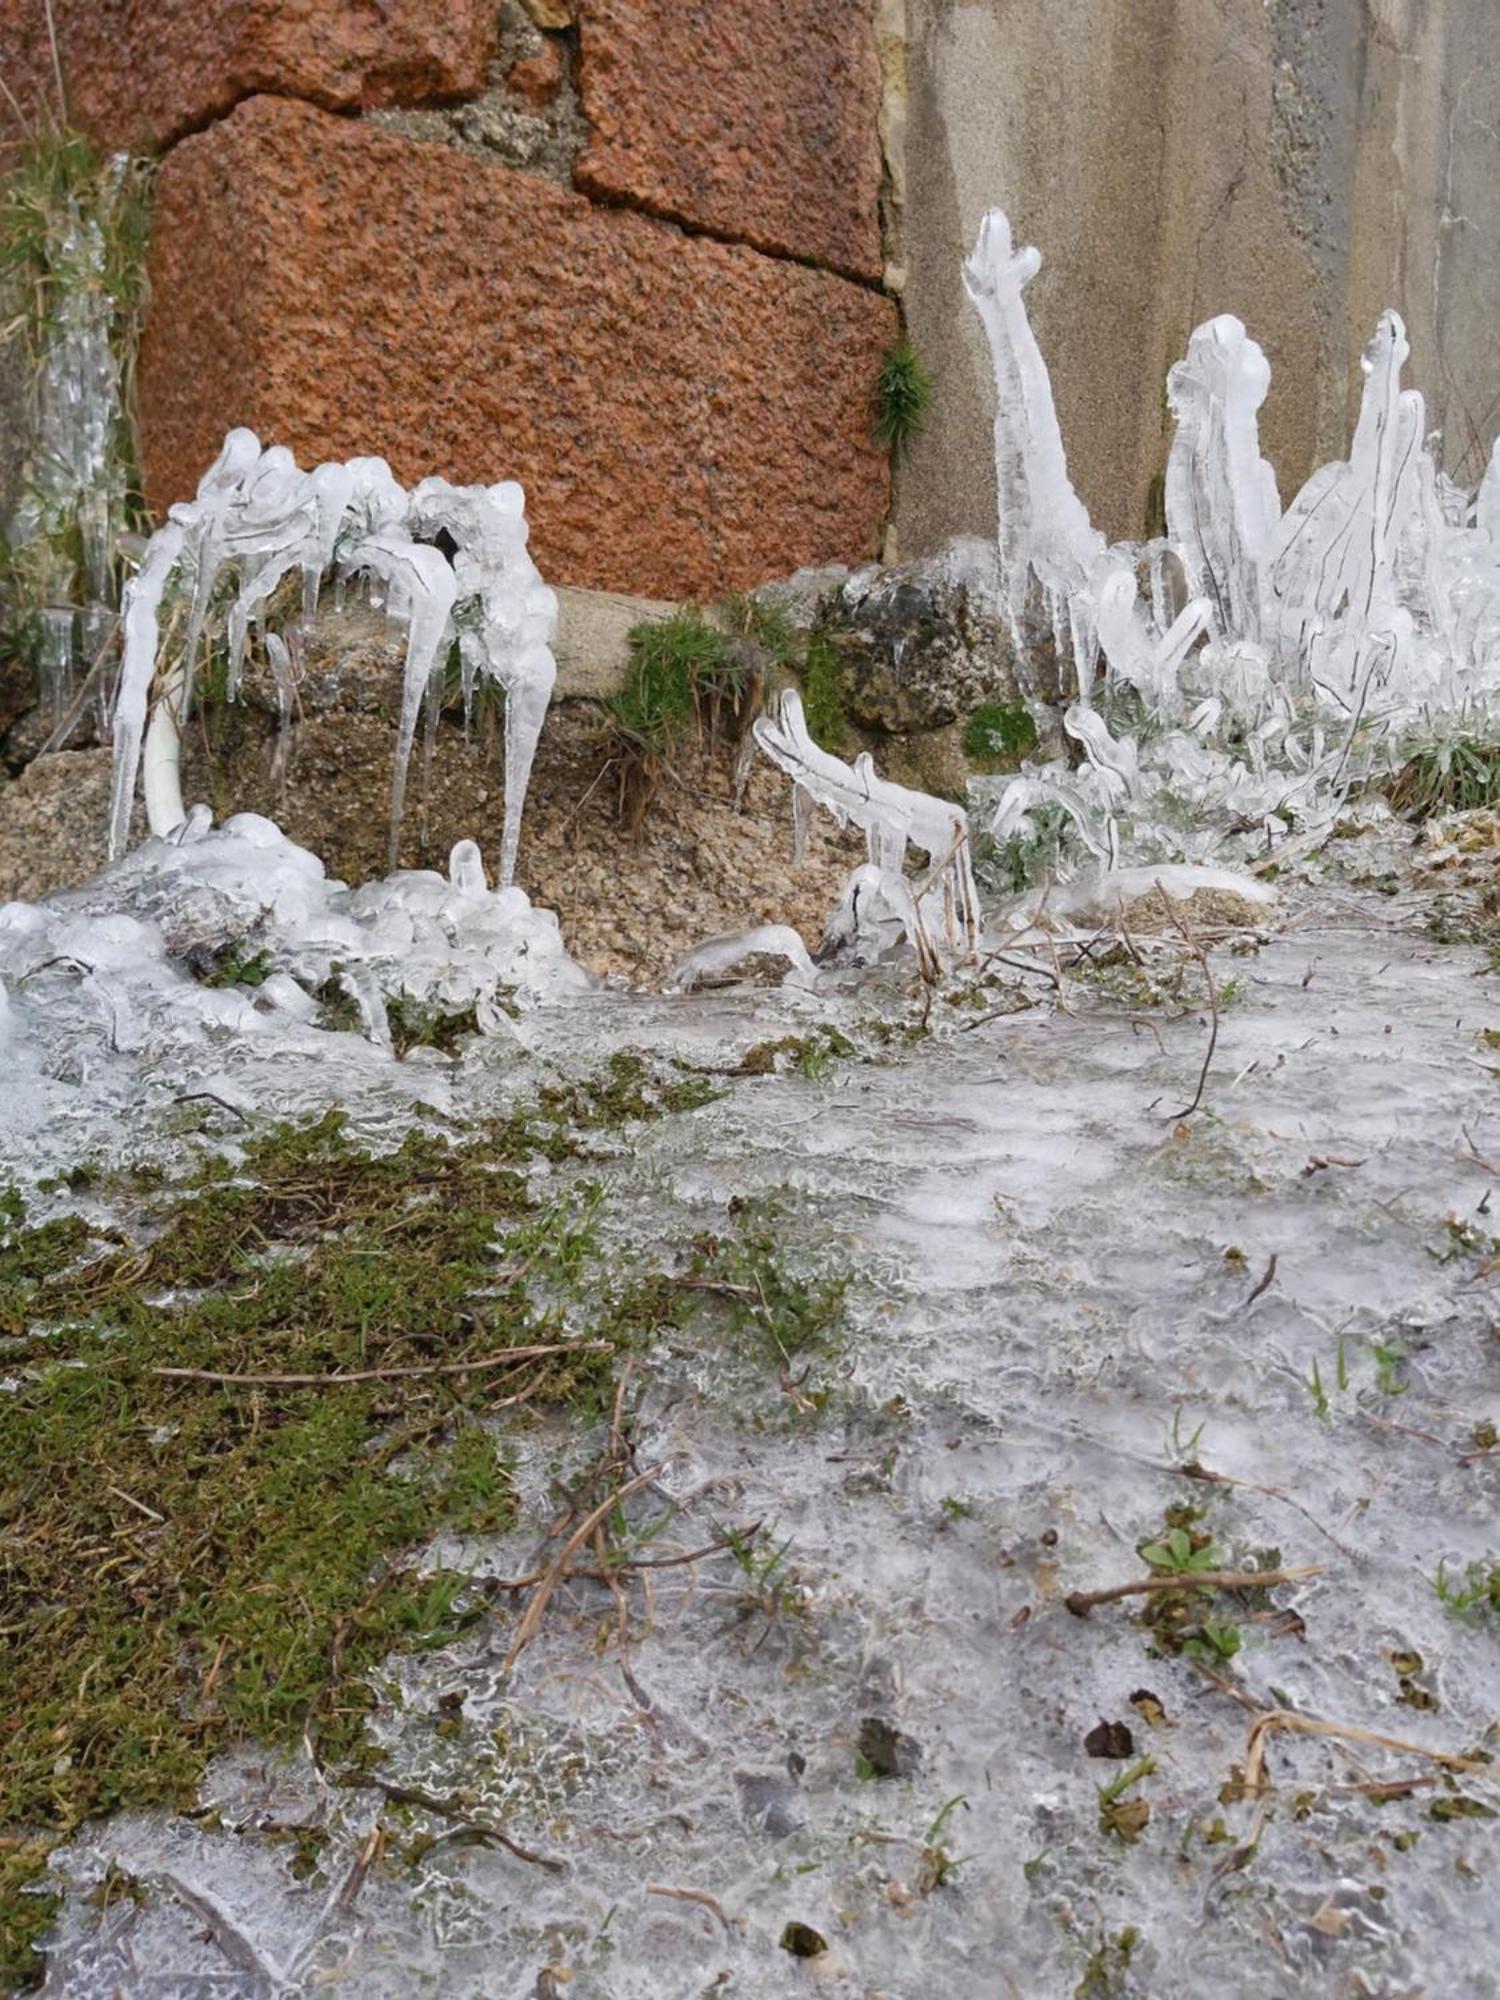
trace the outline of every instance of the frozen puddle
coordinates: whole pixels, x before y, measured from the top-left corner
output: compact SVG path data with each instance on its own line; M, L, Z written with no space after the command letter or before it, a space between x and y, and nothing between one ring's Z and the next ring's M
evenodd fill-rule
M803 1381L705 1337L672 1336L631 1374L624 1409L637 1469L662 1469L624 1505L636 1530L684 1504L644 1553L669 1558L758 1520L781 1562L750 1575L727 1552L627 1581L628 1645L605 1583L564 1583L508 1678L522 1596L504 1593L458 1646L391 1665L377 1734L389 1786L455 1798L530 1854L475 1843L420 1808L243 1754L213 1769L207 1820L123 1819L92 1829L59 1859L74 1882L49 1970L50 1995L321 1993L514 2000L761 2000L813 1990L903 2000L1101 1996L1494 1995L1492 1779L1371 1738L1484 1757L1500 1705L1493 1620L1454 1616L1433 1585L1497 1554L1492 1505L1500 1457L1475 1456L1500 1406L1489 1247L1500 1107L1483 1032L1500 1018L1476 954L1433 944L1403 901L1323 887L1258 954L1213 957L1227 1001L1202 1114L1181 1123L1206 1047L1201 1015L1150 1022L1079 986L1073 1015L1031 1011L833 1069L734 1083L726 1099L640 1131L633 1158L605 1168L622 1250L721 1226L732 1199L786 1188L789 1261L854 1270L847 1326ZM1162 1649L1131 1597L1073 1616L1065 1596L1139 1578L1169 1506L1196 1506L1226 1568L1317 1565L1322 1573L1217 1609L1240 1643L1200 1663ZM643 1002L596 995L530 1020L563 1058L610 1041L698 1054L806 1028L823 1003L762 995ZM500 1541L442 1550L491 1578L529 1572L556 1511L551 1481L577 1482L607 1440L560 1419L514 1426L523 1527ZM99 1908L83 1894L113 1862L147 1887ZM328 1829L314 1872L297 1880L287 1827ZM1368 1732L1351 1738L1288 1725L1287 1713Z

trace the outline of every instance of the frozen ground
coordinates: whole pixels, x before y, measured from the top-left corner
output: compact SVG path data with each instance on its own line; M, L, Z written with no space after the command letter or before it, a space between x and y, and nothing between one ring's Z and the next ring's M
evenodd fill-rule
M746 993L664 1000L588 993L526 1016L528 1054L494 1043L462 1065L465 1101L508 1093L541 1062L575 1065L618 1045L720 1065L754 1042L836 1020L864 1052L823 1075L746 1078L718 1102L641 1130L603 1171L621 1255L719 1225L736 1197L787 1189L787 1258L856 1273L839 1344L800 1381L731 1344L712 1316L635 1367L619 1414L633 1467L660 1472L623 1504L633 1533L666 1523L641 1554L668 1556L761 1521L780 1565L721 1554L628 1577L624 1614L604 1583L565 1583L508 1677L522 1596L506 1592L459 1646L391 1666L378 1731L387 1783L454 1801L534 1856L452 1838L453 1821L245 1753L212 1772L209 1820L119 1820L89 1831L62 1859L73 1881L45 1989L54 1996L322 1993L512 2000L767 2000L814 1990L899 2000L1500 1994L1493 1943L1496 1782L1420 1753L1486 1757L1500 1711L1494 1615L1446 1609L1433 1580L1494 1559L1500 1373L1489 1259L1500 1146L1494 994L1479 952L1429 935L1430 897L1351 885L1384 859L1352 856L1292 889L1284 923L1254 951L1212 961L1227 994L1202 1111L1185 1120L1207 1046L1204 1010L1145 1012L1081 979L999 1018L953 1013L929 1037L880 1047L867 1028L879 999ZM1143 1577L1168 1507L1196 1507L1225 1567L1318 1566L1315 1576L1215 1606L1243 1643L1211 1669L1162 1648L1131 1597L1073 1616L1066 1595ZM531 1571L559 1502L609 1440L563 1419L513 1424L522 1525L504 1540L432 1552L502 1579ZM327 1828L314 1873L297 1880L287 1827ZM1286 1712L1421 1745L1403 1749L1287 1726ZM113 1862L139 1885L101 1910L84 1893ZM1263 1790L1245 1797L1238 1781L1264 1750ZM1101 1721L1116 1730L1102 1759L1084 1746ZM1107 1810L1100 1791L1151 1758Z

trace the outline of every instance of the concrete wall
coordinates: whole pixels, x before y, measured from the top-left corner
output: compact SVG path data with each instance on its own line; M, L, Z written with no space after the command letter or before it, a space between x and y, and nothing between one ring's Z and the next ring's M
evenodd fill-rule
M1261 433L1287 499L1314 465L1344 451L1361 350L1383 306L1401 309L1413 340L1410 382L1426 391L1433 421L1444 427L1449 468L1473 481L1500 416L1500 12L1498 0L905 0L904 154L906 309L912 335L937 377L936 411L898 486L897 522L902 553L918 553L950 533L993 530L992 383L977 321L962 292L959 267L986 206L999 205L1046 260L1027 297L1052 374L1075 483L1100 525L1113 536L1141 535L1151 523L1168 436L1163 380L1195 324L1222 310L1239 314L1270 355L1274 378Z

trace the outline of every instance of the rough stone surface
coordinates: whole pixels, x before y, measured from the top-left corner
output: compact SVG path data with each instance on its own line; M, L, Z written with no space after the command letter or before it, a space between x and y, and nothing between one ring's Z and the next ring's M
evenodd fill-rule
M457 98L481 91L497 39L498 9L490 0L287 0L76 0L51 0L71 120L102 144L153 152L256 92L277 92L341 110ZM0 42L6 82L25 106L57 105L45 0L0 0Z
M159 174L151 269L153 302L140 361L140 400L148 494L157 509L191 492L233 423L290 446L304 464L378 450L405 482L437 469L461 482L517 476L527 488L534 552L548 580L671 597L715 594L809 562L869 554L879 536L889 472L869 433L870 395L896 320L891 302L834 276L680 232L654 219L600 208L546 181L282 100L258 97L174 150Z
M734 810L723 764L686 766L660 793L637 846L621 836L610 783L596 783L605 760L587 704L557 704L541 740L522 839L520 882L535 901L557 911L568 948L589 968L658 984L690 947L708 937L763 922L791 923L814 949L850 870L863 858L863 843L819 815L802 872L792 872L789 790L782 776L762 765L753 776L743 813ZM269 813L341 878L355 883L384 873L385 813L393 733L391 716L370 711L361 694L352 707L308 717L280 748L271 718L259 703L213 712L203 732L190 733L184 767L185 796L212 801L219 816L240 809ZM101 866L109 787L109 751L83 751L46 756L0 793L0 899L40 896L85 880ZM492 867L504 802L499 741L482 728L469 743L445 722L434 759L431 809L424 828L415 773L402 864L443 868L453 842L477 837Z
M953 532L993 533L992 382L979 324L963 293L960 268L985 208L999 202L1047 261L1027 296L1052 374L1075 486L1110 536L1136 536L1159 523L1159 479L1169 438L1163 379L1196 324L1218 312L1236 312L1265 347L1275 372L1261 432L1287 500L1316 463L1345 454L1360 353L1383 306L1401 309L1414 342L1409 376L1444 429L1448 464L1472 482L1482 467L1474 436L1495 426L1495 326L1500 296L1500 52L1491 5L1455 0L905 0L909 40L905 101L905 303L913 336L936 379L935 407L901 477L897 511L903 553L918 553Z
M721 235L872 280L880 277L883 261L878 220L881 166L878 126L880 80L870 0L586 0L580 12L580 84L592 138L579 163L580 186Z
M858 572L822 600L816 613L817 624L834 645L842 663L844 707L850 720L863 729L893 734L936 731L961 720L978 704L1016 699L1013 646L1000 604L997 551L992 543L960 539L933 557L883 570Z

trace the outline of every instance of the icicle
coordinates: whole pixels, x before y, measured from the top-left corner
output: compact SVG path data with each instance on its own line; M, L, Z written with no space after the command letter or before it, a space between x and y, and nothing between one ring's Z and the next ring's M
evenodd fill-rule
M124 654L114 712L113 772L108 847L111 860L125 852L149 696L156 667L161 600L167 584L182 555L187 532L181 522L172 519L153 536L139 571L126 587L123 599ZM171 827L152 822L151 831L165 834Z
M236 591L226 620L231 694L237 686L252 624L258 627L283 578L300 571L302 616L314 616L323 576L332 567L338 604L351 578L405 630L407 645L391 795L390 853L395 864L412 751L424 701L440 701L443 657L458 627L467 714L481 672L506 691L505 808L499 871L502 889L513 881L528 780L557 672L551 648L558 603L529 559L523 490L513 482L459 488L431 478L408 495L379 457L363 457L302 473L284 446L263 451L253 432L232 431L192 502L171 508L167 525L149 544L140 575L130 589L126 659L118 698L111 836L116 853L123 847L158 645L162 595L175 568L188 601L187 632L178 670L158 706L149 811L153 831L166 832L182 818L175 727L190 700L199 646L221 577L232 572ZM286 654L276 655L265 635L280 692ZM423 771L430 769L433 710L429 707ZM432 542L441 536L455 549L453 562Z
M978 931L978 901L971 871L967 816L960 807L881 779L866 753L852 766L815 744L807 730L800 695L790 689L782 694L776 719L760 718L753 727L758 744L801 789L843 824L852 822L866 832L872 867L898 881L908 844L928 855L929 871L916 895L918 900L937 891L945 907L944 948L959 957L972 950Z

